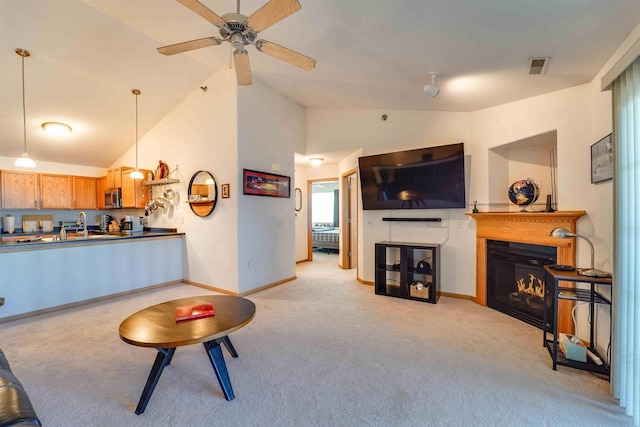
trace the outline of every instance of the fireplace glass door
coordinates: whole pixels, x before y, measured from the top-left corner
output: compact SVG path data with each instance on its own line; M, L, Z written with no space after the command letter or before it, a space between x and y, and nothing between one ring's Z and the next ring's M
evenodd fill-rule
M555 263L557 258L557 251L555 247L489 240L487 244L487 305L492 308L536 326L542 329L543 309L544 311L545 273L542 266ZM550 307L546 307L547 313L551 314ZM554 318L549 314L548 319Z

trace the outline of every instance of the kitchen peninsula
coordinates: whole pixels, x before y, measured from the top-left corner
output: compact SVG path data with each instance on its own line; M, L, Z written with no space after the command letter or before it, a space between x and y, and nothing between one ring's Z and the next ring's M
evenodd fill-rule
M95 235L90 238L59 241L38 240L24 243L13 242L0 242L0 291L6 302L0 316L0 323L16 319L150 288L180 282L183 276L182 265L184 233L178 233L171 229L158 231L154 230L139 233L112 235Z

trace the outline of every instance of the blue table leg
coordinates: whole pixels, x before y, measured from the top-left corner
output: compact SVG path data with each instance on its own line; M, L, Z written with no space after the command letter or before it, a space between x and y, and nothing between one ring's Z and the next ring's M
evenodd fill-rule
M222 338L224 344L227 349L232 356L232 357L236 358L238 357L238 353L237 353L228 336L226 336Z
M136 409L135 412L138 415L144 412L157 383L165 366L169 364L176 349L175 347L173 348L158 348L158 353L148 378L143 392Z
M227 344L225 337L203 343L206 350L215 373L226 399L230 401L234 399L234 395L226 366L220 345L220 342L224 342L226 346ZM233 357L237 357L237 354ZM235 350L233 350L234 354Z

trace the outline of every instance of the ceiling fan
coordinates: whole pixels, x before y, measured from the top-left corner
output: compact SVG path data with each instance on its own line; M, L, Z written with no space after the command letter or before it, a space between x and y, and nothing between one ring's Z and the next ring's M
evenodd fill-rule
M243 86L251 85L252 79L249 58L245 46L252 44L259 51L296 66L304 70L309 71L315 68L316 60L266 40L257 40L258 33L268 28L276 23L301 9L301 5L298 0L270 0L248 18L240 13L240 0L237 0L237 13L227 13L221 17L196 0L175 0L218 27L221 38L209 37L179 43L157 48L158 52L165 55L171 55L220 44L224 41L229 42L234 49L233 54L238 84Z

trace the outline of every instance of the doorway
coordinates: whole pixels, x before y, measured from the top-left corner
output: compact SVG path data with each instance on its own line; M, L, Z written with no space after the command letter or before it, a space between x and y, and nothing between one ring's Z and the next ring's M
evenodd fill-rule
M323 253L335 256L339 254L340 248L340 235L341 237L339 186L339 182L337 178L327 178L327 179L308 180L308 193L309 197L308 201L309 245L309 259L313 260L313 253Z
M352 269L358 266L358 199L358 192L357 171L354 169L342 175L341 179L342 199L342 217L344 220L344 225L341 237L342 244L341 259L341 267L345 269Z

